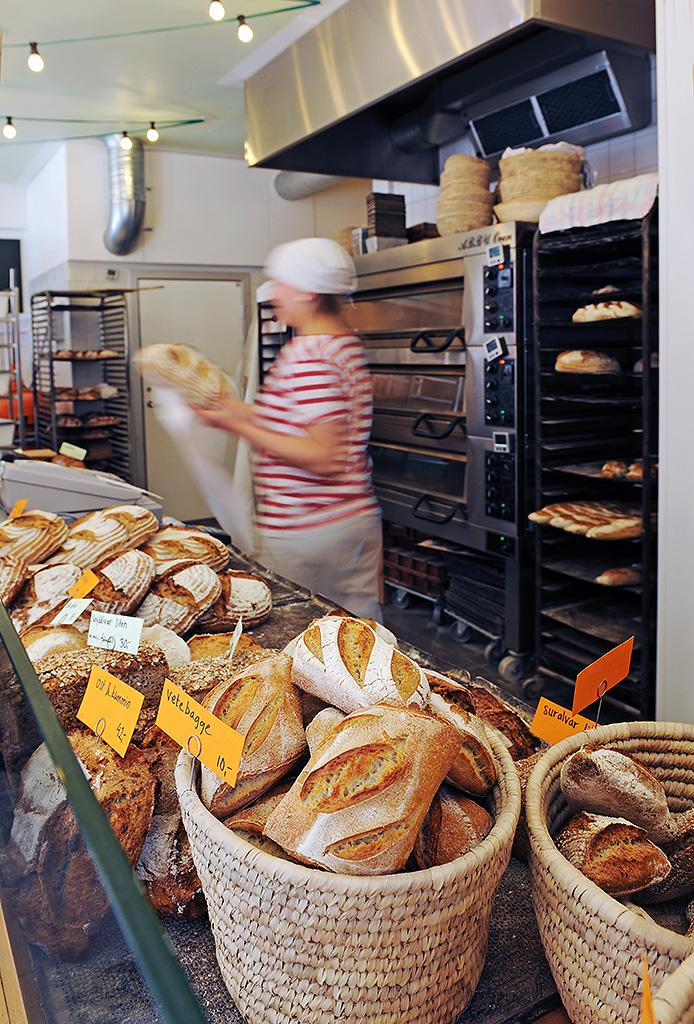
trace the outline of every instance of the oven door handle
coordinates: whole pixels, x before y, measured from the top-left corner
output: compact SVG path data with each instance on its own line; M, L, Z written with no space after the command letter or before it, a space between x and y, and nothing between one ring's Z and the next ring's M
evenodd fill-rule
M430 495L423 493L412 508L412 516L418 519L435 524L444 524L451 521L460 507L460 504L449 504L437 498L435 499ZM427 503L430 505L434 502L450 509L446 514L437 514L431 510L428 514L421 511L422 506Z
M445 417L429 413L422 413L411 426L411 433L416 437L439 440L449 437L456 428L465 423L464 417L456 416L450 418L448 424L442 430L437 432L433 426L433 421L437 419L445 419Z
M442 333L424 330L417 333L412 339L410 343L410 350L413 352L422 352L439 353L444 351L453 345L456 340L460 341L463 348L465 344L465 333L463 327L452 330L440 344L436 344L431 337L431 333Z

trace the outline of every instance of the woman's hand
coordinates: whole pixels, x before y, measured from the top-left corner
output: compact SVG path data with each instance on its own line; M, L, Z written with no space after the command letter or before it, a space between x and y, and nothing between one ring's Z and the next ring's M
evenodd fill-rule
M230 399L222 406L215 408L207 408L196 406L191 406L192 410L204 424L221 429L236 435L240 433L240 428L251 421L253 416L253 406L240 400Z

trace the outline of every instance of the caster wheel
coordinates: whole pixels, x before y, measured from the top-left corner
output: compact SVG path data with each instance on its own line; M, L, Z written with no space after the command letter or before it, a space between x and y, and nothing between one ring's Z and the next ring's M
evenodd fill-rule
M443 623L443 608L440 604L435 604L433 609L432 616L432 621L435 626L440 627Z
M405 609L409 607L411 599L411 595L405 590L398 588L394 592L392 601L398 608Z
M528 699L534 699L539 698L542 692L542 681L531 677L523 685L523 695Z
M499 672L501 676L506 682L513 683L518 683L525 678L526 670L524 659L520 656L516 655L507 655L501 659L499 666Z
M472 630L469 625L458 620L455 620L451 626L450 632L454 639L460 643L468 643L472 638Z
M495 640L489 642L485 647L484 654L485 660L491 665L496 665L502 657L504 650L503 642L500 640Z

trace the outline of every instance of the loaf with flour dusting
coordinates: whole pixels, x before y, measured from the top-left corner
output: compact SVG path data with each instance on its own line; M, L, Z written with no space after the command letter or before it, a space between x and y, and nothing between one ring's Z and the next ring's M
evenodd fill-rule
M171 569L188 562L207 564L216 571L223 569L229 562L229 551L222 542L205 531L189 527L170 525L159 530L141 549L155 561L157 575L168 575Z
M466 793L475 796L485 796L497 780L497 766L482 721L451 702L447 702L440 694L431 693L428 709L431 714L453 726L459 734L461 741L461 749L453 764L447 777L449 782Z
M16 630L20 633L31 626L49 624L69 597L68 591L81 577L83 570L78 566L71 563L62 563L53 566L37 568L24 583L11 608L11 618Z
M28 564L41 562L62 545L68 534L67 524L56 514L37 510L32 510L0 523L0 556L8 556ZM70 561L65 558L60 561Z
M292 677L299 688L347 713L383 701L389 701L399 705L425 705L429 697L429 687L424 672L416 663L380 638L370 626L358 619L328 616L315 622L299 637L294 651Z
M182 344L157 344L144 347L135 355L134 364L148 381L159 386L176 390L187 402L204 406L214 406L234 397L234 390L226 374L219 368L212 364L193 348Z
M245 627L257 626L270 615L272 608L272 596L269 586L261 576L248 572L236 570L227 570L219 574L221 591L215 602L201 617L196 627L201 631L209 633L226 632L233 629L241 618Z
M388 874L404 867L413 848L429 806L460 749L459 735L452 727L417 708L380 704L352 713L328 732L288 793L271 814L263 833L299 861L340 873L360 875Z
M159 624L168 628L179 634L187 633L213 604L220 595L222 587L217 574L206 564L196 564L179 569L168 576L157 579L135 614L144 620L147 626Z
M150 510L137 505L121 505L89 513L79 518L72 523L61 547L48 563L71 562L83 568L92 568L124 552L138 547L151 537L158 529L157 519Z

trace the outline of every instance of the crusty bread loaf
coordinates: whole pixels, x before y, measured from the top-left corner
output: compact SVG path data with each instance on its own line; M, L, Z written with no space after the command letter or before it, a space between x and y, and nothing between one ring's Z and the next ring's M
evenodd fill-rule
M431 693L428 709L430 713L452 725L460 735L462 743L460 751L447 777L448 781L458 788L473 796L484 796L491 788L497 780L497 770L496 763L481 720L454 704L447 702L440 694Z
M88 596L92 599L91 610L112 614L129 615L140 604L154 580L155 568L153 559L141 550L130 550L112 559L107 560L93 570L98 578L98 583Z
M416 663L385 642L362 620L328 616L317 621L301 635L296 645L293 661L292 677L296 685L302 689L346 712L382 701L388 701L402 705L412 704L422 706L428 701L429 688L424 672Z
M204 658L227 657L233 635L232 631L224 633L206 634L195 634L187 640L192 660L196 661ZM244 656L253 653L260 654L264 649L250 634L242 633L237 644L232 665L238 669L245 667L242 663Z
M241 652L237 650L231 666L226 656L207 657L194 660L188 665L170 673L171 681L199 700L216 687L223 683L231 684L239 672L281 652L275 650L252 647Z
M41 745L25 765L11 833L11 840L6 852L4 873L13 910L21 924L25 938L54 958L73 959L83 954L107 913L109 902L91 857L86 848L57 772L45 746ZM133 866L139 856L152 816L154 797L154 780L143 754L132 745L123 759L91 733L71 733L68 737L115 835Z
M262 835L265 826L270 815L279 804L296 780L292 778L283 780L266 793L258 798L254 803L228 817L224 821L225 826L232 829Z
M49 564L56 564L60 562L70 562L84 568L94 568L124 552L138 547L157 531L158 523L153 513L142 506L122 505L88 513L72 523L61 547L52 557Z
M620 365L616 359L606 353L588 350L565 350L558 355L555 364L555 372L582 374L615 374L620 372Z
M176 390L190 403L208 407L218 405L234 397L234 391L225 373L219 368L213 365L194 349L186 345L178 344L156 344L141 348L134 358L134 364L148 381L159 386Z
M546 750L539 750L529 757L515 761L521 785L521 811L512 849L512 855L524 863L528 863L529 855L529 841L527 828L526 805L526 794L527 784L533 769Z
M79 650L87 646L86 634L74 625L53 626L31 626L20 634L20 638L31 661L35 664L52 655L57 655Z
M159 530L143 546L142 550L154 559L157 575L166 575L180 564L189 562L206 564L216 571L223 569L229 561L229 550L222 542L203 530L190 527L168 525Z
M9 556L0 556L0 600L5 607L9 606L17 596L26 578L28 570L25 562Z
M557 838L556 843L558 849L575 867L612 896L626 896L640 891L667 878L671 869L666 855L649 840L645 830L624 819L583 812L570 821Z
M137 610L136 615L144 620L147 626L159 624L171 629L178 634L187 633L216 600L221 591L221 583L216 573L206 564L196 564L174 571L171 576L158 578Z
M530 521L563 529L572 534L581 534L593 539L624 539L641 536L642 530L642 519L640 511L635 507L613 503L603 503L591 501L575 501L550 504L529 514Z
M371 875L399 871L406 863L432 800L457 755L460 744L459 735L451 726L416 708L381 704L351 713L329 732L280 804L271 812L264 834L301 862L348 874Z
M579 308L572 314L572 321L576 323L595 322L607 320L627 318L642 318L642 309L638 305L624 300L605 301L587 305Z
M306 738L310 754L314 755L320 745L334 726L339 725L345 717L345 713L334 707L327 707L318 712L306 727Z
M235 675L232 682L221 682L203 701L208 710L246 738L235 787L231 788L218 775L202 765L201 799L215 816L224 818L251 803L289 773L306 751L306 743L298 694L291 680L291 660L286 655L280 654L258 663Z
M360 618L365 622L373 629L375 633L392 646L397 647L399 646L398 640L394 633L381 623L371 618ZM357 618L345 609L335 608L328 612L327 615L343 618Z
M646 766L630 755L619 750L601 747L596 744L586 744L567 759L562 767L560 781L562 793L573 809L621 817L644 829L654 841L669 834L671 822L667 799L662 783Z
M641 581L641 570L639 566L629 566L627 567L619 567L606 569L595 578L595 582L604 586L628 586L639 585Z
M33 571L22 587L11 609L11 617L16 630L20 633L31 626L50 624L60 607L68 598L68 591L81 576L83 571L80 567L71 563L63 563L47 567L39 567Z
M424 819L414 847L413 855L417 868L423 869L449 863L471 851L489 834L495 823L487 811L473 800L461 794L449 786L443 785L436 794Z
M624 462L616 460L611 460L605 463L604 463L601 469L601 475L610 478L622 478L626 476L627 472L627 464Z
M182 668L191 663L191 652L186 642L169 628L158 625L142 627L141 640L158 648L164 653L170 671Z
M674 839L660 844L671 865L671 872L665 880L656 883L639 893L638 897L639 901L649 904L664 902L694 895L694 813L685 816L687 823L685 828L679 830L680 834ZM678 824L673 823L675 832Z
M261 576L248 572L236 570L227 570L219 574L221 591L215 602L201 617L197 625L201 631L211 633L232 631L241 617L245 627L255 626L266 620L272 609L272 597L270 588Z
M28 564L37 563L44 560L62 545L68 533L68 526L58 515L48 512L32 510L0 523L0 556L8 556ZM60 559L67 562L71 559Z

